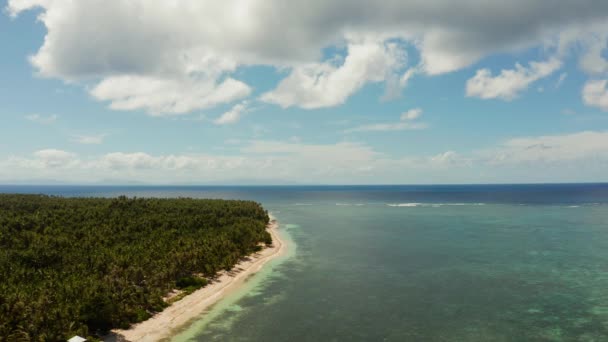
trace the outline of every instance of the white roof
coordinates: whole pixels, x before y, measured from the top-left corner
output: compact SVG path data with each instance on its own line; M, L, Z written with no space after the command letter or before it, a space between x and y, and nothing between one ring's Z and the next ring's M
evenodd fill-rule
M75 336L71 338L67 341L70 342L85 342L86 340L86 339L79 336Z

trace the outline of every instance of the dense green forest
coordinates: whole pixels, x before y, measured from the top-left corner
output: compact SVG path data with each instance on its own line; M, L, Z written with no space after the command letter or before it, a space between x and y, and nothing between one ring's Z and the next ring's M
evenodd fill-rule
M67 198L38 195L0 195L0 341L60 341L77 334L83 336L100 336L112 328L126 328L132 323L144 320L168 305L162 299L171 289L182 288L188 290L205 285L204 277L213 277L218 271L231 268L243 257L259 249L261 243L271 244L271 237L265 228L269 219L266 211L258 203L246 201L204 200L181 198L177 199L109 198Z

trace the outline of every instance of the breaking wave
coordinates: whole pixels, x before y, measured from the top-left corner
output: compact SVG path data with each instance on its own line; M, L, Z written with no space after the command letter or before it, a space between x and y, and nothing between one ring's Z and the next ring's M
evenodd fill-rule
M417 203L413 202L411 203L405 203L387 204L388 206L393 207L432 207L453 206L482 206L486 204L484 203Z

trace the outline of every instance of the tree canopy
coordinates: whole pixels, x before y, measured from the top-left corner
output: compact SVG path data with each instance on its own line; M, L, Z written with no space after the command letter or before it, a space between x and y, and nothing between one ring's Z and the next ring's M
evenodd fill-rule
M218 271L231 268L243 257L259 249L260 243L272 243L270 235L265 229L269 219L266 211L257 203L249 201L207 200L185 198L171 199L141 198L67 198L38 195L0 195L0 340L13 340L64 341L73 335L99 336L114 328L127 328L130 324L144 320L167 306L162 297L177 287L199 287L205 284L204 278L213 277Z

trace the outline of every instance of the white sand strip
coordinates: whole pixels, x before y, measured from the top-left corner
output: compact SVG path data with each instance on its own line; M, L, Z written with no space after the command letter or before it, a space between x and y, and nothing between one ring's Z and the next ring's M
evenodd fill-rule
M147 320L137 324L126 330L113 329L113 334L106 339L106 341L116 341L147 342L157 341L168 338L178 329L202 314L207 309L229 293L235 290L244 283L248 276L257 272L270 260L280 255L284 252L285 245L277 232L279 224L274 217L270 216L271 221L267 229L272 237L273 245L262 250L250 256L236 265L231 272L222 271L213 282L176 302Z

